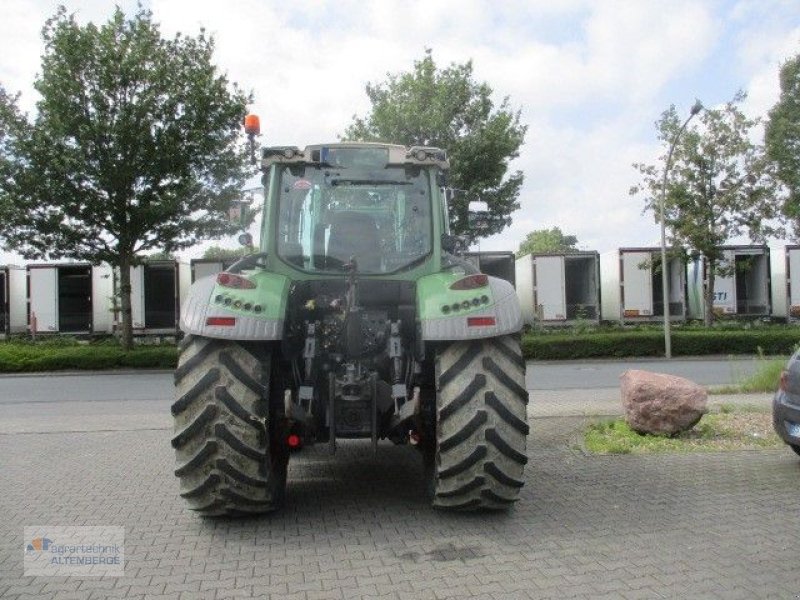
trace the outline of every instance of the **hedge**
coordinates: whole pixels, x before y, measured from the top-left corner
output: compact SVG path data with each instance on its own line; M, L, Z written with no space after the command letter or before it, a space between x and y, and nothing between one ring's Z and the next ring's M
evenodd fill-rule
M664 332L653 330L649 331L620 331L606 332L547 334L528 333L522 336L522 349L525 358L547 360L619 357L664 356ZM672 352L674 356L686 356L748 354L789 355L800 342L800 328L771 328L744 330L677 330L672 332Z
M2 343L0 347L0 372L30 372L68 370L100 370L120 368L175 368L177 360L175 346L158 346L138 347L129 352L123 351L121 347L112 345L66 345Z
M178 360L175 345L138 346L127 353L112 339L86 344L66 337L33 342L22 340L0 342L0 372L26 372L72 370L99 370L125 368L153 368L174 369ZM546 360L627 357L658 357L664 354L663 333L659 330L603 330L586 332L527 333L522 336L522 348L525 358ZM800 342L800 327L768 327L745 330L731 330L675 329L672 334L672 349L675 356L748 354L789 355Z

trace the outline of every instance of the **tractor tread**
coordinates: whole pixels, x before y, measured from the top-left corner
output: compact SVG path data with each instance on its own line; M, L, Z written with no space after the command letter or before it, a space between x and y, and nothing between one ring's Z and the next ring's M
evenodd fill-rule
M205 464L217 451L218 445L215 440L209 439L185 462L177 467L175 471L176 476L181 477L188 475L195 471Z
M197 352L183 363L178 365L174 374L174 380L176 385L180 383L187 375L198 367L214 350L216 345L211 341L207 341ZM193 337L192 342L197 343L200 338Z
M437 498L448 498L462 496L482 487L485 482L485 478L478 476L466 484L460 487L450 491L437 493Z
M481 389L486 385L486 376L479 372L466 387L449 403L440 410L440 420L444 421L468 404L477 393Z
M471 420L460 430L446 439L440 442L439 449L442 453L461 444L471 437L479 428L487 422L487 412L484 410L478 410Z
M498 468L494 462L490 461L484 463L484 471L500 483L509 487L516 488L522 488L525 482L513 478L504 473L500 468Z
M439 472L439 479L447 479L453 477L462 473L474 465L479 461L485 457L487 453L487 449L485 445L479 445L466 457L462 460L448 468L444 469Z
M221 364L227 368L231 375L258 395L263 395L265 392L264 386L262 385L246 372L242 366L226 351L219 352L219 360Z
M221 480L218 474L212 472L201 484L194 488L180 493L180 496L186 499L202 496L217 486Z
M465 370L468 365L481 353L481 344L477 343L470 346L467 351L463 353L451 367L441 374L438 384L440 388L448 385L452 379Z
M205 390L219 379L220 371L216 368L211 368L186 392L179 397L171 406L171 411L173 416L177 416L188 408Z
M499 435L495 429L486 429L485 436L486 441L493 445L500 453L517 463L522 465L526 464L528 459L526 455L513 448L510 444Z
M253 414L246 410L231 394L225 386L217 386L214 391L215 398L220 402L235 416L248 425L260 432L261 428L257 419L255 419Z
M455 510L506 510L517 500L525 482L524 467L527 462L527 438L530 431L526 407L528 396L525 386L525 365L516 336L507 335L496 339L458 341L439 349L435 358L436 392L436 412L435 443L425 455L429 494L434 507Z
M188 335L182 347L175 379L177 399L173 405L175 431L172 443L176 453L176 475L180 480L180 495L186 500L188 507L206 517L249 515L270 512L279 508L283 500L288 456L269 443L274 431L267 426L272 414L282 416L282 412L263 412L267 406L272 354L270 347Z
M498 416L510 426L524 435L528 435L529 431L529 424L515 415L504 405L492 391L485 392L485 401L487 405L493 409Z
M259 450L245 443L230 430L226 424L222 423L217 423L214 428L215 436L226 443L229 447L240 454L257 461L263 461L267 459L267 452Z
M217 416L219 410L216 405L208 404L197 417L196 417L176 435L171 439L171 446L175 449L185 446L189 441L203 431Z

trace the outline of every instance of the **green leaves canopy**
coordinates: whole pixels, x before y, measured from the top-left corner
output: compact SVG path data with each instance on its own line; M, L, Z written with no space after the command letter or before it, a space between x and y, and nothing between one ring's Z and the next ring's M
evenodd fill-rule
M517 258L529 254L550 254L573 253L578 251L577 245L578 241L576 236L572 235L564 235L559 227L554 227L550 229L537 230L530 232L522 242L517 253Z
M454 234L469 234L467 220L468 199L477 197L487 202L494 226L486 234L499 232L511 223L510 214L520 206L517 200L524 176L519 170L506 177L510 161L518 156L527 128L520 124L520 113L511 109L506 97L495 111L491 96L492 91L488 84L474 81L472 61L439 69L435 63L431 51L427 50L424 59L415 62L412 71L388 75L386 82L366 85L366 92L372 104L372 112L364 118L356 117L344 134L345 140L379 141L412 145L429 145L446 149L451 163L450 186L467 192L458 195L450 209Z
M796 235L800 236L800 55L796 55L782 66L780 73L780 82L781 92L779 100L769 113L765 136L767 155L775 162L778 177L788 190L788 196L783 207L783 212L794 224Z
M706 314L709 324L711 319L715 273L720 273L722 253L720 249L730 238L746 234L755 242L776 231L775 219L778 215L774 172L761 147L751 141L750 131L759 123L758 119L747 118L738 107L746 96L741 91L720 109L705 109L677 140L666 183L665 222L672 243L687 247L706 257L710 270L705 290ZM635 167L642 177L641 182L631 188L630 194L644 196L645 211L652 211L658 223L664 166L635 163ZM683 120L672 105L656 123L658 138L665 146L664 162L669 147L674 142Z
M178 34L172 39L163 39L149 12L141 9L129 20L118 7L109 21L101 26L78 24L62 7L43 29L44 49L41 72L34 85L41 96L33 123L19 114L12 98L5 94L0 97L0 133L4 134L0 157L0 220L8 247L29 258L66 257L120 265L134 260L137 253L158 247L168 253L194 244L197 239L228 233L227 206L239 195L248 171L239 132L248 99L211 64L214 42L202 32L195 38Z

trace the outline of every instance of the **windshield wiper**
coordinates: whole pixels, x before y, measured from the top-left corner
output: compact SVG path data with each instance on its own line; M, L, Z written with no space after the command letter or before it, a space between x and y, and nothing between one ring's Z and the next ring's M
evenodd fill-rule
M407 181L385 180L361 179L348 179L343 178L339 179L334 179L330 180L330 186L349 185L357 186L360 185L412 185L412 182Z

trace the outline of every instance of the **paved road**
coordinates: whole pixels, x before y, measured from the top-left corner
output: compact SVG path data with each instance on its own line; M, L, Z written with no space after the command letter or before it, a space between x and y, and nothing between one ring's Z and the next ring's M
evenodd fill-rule
M243 520L202 520L186 510L177 493L168 406L168 374L0 379L0 566L0 599L81 599L130 598L168 599L279 598L286 600L381 598L400 600L463 598L710 598L797 597L800 577L791 560L800 538L800 513L788 499L796 497L800 476L797 457L788 450L681 455L597 457L580 450L580 432L589 417L576 415L619 413L618 393L614 388L531 390L529 462L521 500L508 514L450 514L430 510L424 498L421 462L413 448L382 445L375 456L363 442L344 442L335 458L315 447L292 458L285 510L272 516ZM120 578L26 577L22 574L23 526L48 525L117 525L125 528L126 575ZM715 400L769 405L769 394ZM20 395L15 403L8 400L9 389ZM45 391L29 389L47 379ZM40 401L19 402L26 396Z
M532 390L551 390L576 388L587 389L618 387L620 374L629 369L640 369L683 376L703 385L717 385L737 383L754 372L758 367L758 359L754 357L710 357L681 359L595 360L575 361L529 362L527 372L527 387Z
M619 374L631 368L677 374L706 385L734 383L757 369L757 358L700 358L696 359L652 360L609 360L546 362L528 362L527 384L528 390L587 389L618 387ZM172 374L167 372L127 373L24 375L0 376L0 404L83 402L151 402L169 399L172 395ZM93 411L98 407L85 407L84 410Z

